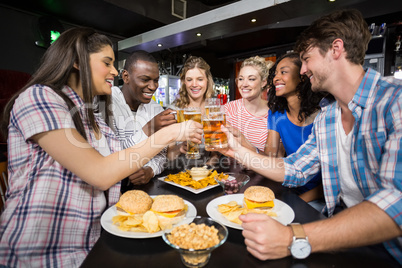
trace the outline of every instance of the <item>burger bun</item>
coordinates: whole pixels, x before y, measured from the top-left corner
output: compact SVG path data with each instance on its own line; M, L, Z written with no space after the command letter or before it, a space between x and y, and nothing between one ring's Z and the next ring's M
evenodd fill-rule
M153 202L152 198L145 192L140 190L132 190L125 192L120 198L118 204L116 204L117 212L117 214L121 215L128 216L136 214L143 214L148 211L151 207Z

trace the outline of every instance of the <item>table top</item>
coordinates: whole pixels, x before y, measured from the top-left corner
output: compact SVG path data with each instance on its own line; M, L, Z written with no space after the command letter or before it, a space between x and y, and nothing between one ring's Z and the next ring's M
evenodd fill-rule
M254 257L247 251L241 231L228 227L229 233L228 239L224 244L213 251L207 267L290 267L294 268L311 267L393 267L392 264L388 265L387 260L375 253L375 247L364 247L332 253L314 253L304 260L298 260L288 257L277 260L260 261ZM184 267L180 259L180 254L166 244L161 237L142 239L125 238L113 235L103 230L100 238L83 263L82 267ZM239 191L242 192L251 185L261 185L269 187L274 191L276 198L288 204L295 212L294 222L304 223L324 219L324 216L301 199L292 191L284 187L280 184L267 179L251 171L239 170L230 170L248 174L251 178L250 182ZM196 207L198 216L208 216L206 209L207 204L213 199L223 195L222 188L218 187L196 194L172 185L165 183L154 178L148 184L135 187L151 195L170 194L175 194L192 203ZM171 173L173 171L165 171L161 176Z

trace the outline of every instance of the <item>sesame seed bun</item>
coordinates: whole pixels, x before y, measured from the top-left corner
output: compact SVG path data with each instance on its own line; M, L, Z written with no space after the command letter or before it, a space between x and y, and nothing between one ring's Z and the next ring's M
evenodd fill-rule
M244 198L256 202L262 202L273 201L275 198L274 192L269 188L268 187L260 186L249 186L244 192Z
M126 192L120 197L119 202L120 205L122 209L126 212L137 214L142 214L149 210L151 208L153 200L152 199L146 192L139 190L131 190Z
M152 206L152 210L159 212L168 212L172 211L183 210L184 208L184 202L182 198L176 195L160 195L155 198L153 203Z

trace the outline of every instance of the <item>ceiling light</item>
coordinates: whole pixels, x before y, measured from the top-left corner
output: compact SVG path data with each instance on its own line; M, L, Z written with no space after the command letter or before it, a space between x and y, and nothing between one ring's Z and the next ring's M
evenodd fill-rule
M335 2L337 0L328 0L328 2Z
M200 37L202 34L201 33L197 33L196 36Z
M158 47L162 47L163 45L160 43L157 44Z
M252 20L251 18L251 22L253 22L253 23L257 21L254 17Z

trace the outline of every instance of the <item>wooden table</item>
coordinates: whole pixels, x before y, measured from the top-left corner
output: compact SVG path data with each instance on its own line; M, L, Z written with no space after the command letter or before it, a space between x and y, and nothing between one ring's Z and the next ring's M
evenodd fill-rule
M246 249L241 231L233 228L228 228L229 234L227 241L221 246L213 251L209 262L206 267L290 267L294 268L315 267L399 267L389 263L382 256L377 256L375 247L365 247L333 253L315 253L304 260L296 260L290 257L277 260L261 261L252 256ZM103 230L100 238L83 263L82 267L184 267L180 259L179 253L168 246L161 237L145 239L134 239L118 237ZM270 181L262 176L249 171L233 171L247 173L251 178L250 182L239 192L243 192L247 187L253 185L263 185L271 188L275 193L277 198L288 204L295 212L295 222L305 223L326 218L302 200L292 191L275 182ZM206 207L210 201L222 195L222 189L218 187L196 194L160 181L155 178L149 183L136 188L146 191L149 195L175 194L190 202L196 207L198 216L207 216ZM167 171L160 175L166 175Z

